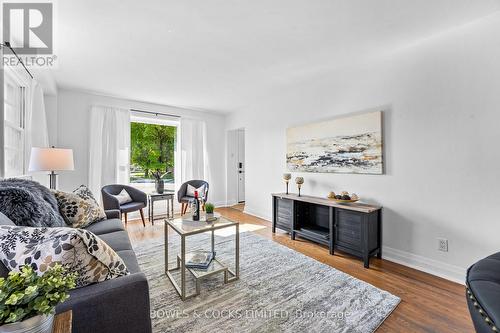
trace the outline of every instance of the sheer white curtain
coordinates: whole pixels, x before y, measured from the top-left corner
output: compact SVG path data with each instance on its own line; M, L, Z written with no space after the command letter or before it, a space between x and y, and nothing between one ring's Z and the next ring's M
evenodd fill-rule
M105 185L110 184L129 184L129 178L130 137L130 114L129 110L117 108L101 106L91 106L90 117L89 177L89 187L96 197L100 197L101 188Z
M30 153L32 147L49 147L49 141L47 119L45 110L44 97L42 87L33 79L31 86L27 88L27 101L25 115L25 147L26 161L29 162Z
M199 179L209 182L209 157L207 151L207 141L206 124L203 120L186 118L181 118L181 181L182 183L188 180ZM177 189L179 187L177 183L176 185Z
M26 96L25 123L24 160L25 169L29 165L31 150L32 147L49 147L49 141L47 121L44 100L43 90L36 80L32 80L30 86L26 87ZM45 185L48 185L48 179L46 173L37 172L32 174L32 179L37 181Z

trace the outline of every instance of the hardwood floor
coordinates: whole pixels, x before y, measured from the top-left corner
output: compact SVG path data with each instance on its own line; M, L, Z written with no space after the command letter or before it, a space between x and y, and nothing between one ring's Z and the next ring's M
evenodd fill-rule
M474 332L465 301L465 287L455 283L385 260L371 259L370 269L364 269L362 261L337 251L334 256L329 255L328 248L299 238L293 242L287 233L279 232L272 234L271 229L271 223L253 216L243 213L240 206L235 208L221 208L216 210L224 216L240 222L240 230L253 232L304 254L382 289L386 290L400 297L402 301L395 310L376 332ZM129 221L127 228L132 242L142 241L163 236L163 224L158 220L153 227L149 222L144 228L140 220Z

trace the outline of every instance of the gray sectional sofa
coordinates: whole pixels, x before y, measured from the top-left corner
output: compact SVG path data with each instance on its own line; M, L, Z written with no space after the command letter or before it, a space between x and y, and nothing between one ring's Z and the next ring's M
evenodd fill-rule
M88 333L137 332L146 333L151 332L149 289L145 274L141 272L127 233L122 224L119 211L106 211L107 219L94 223L86 228L102 239L115 250L118 255L123 259L130 273L129 275L80 288L71 291L69 299L55 308L58 313L71 309L73 317L73 333ZM15 225L6 216L0 213L0 225ZM0 276L5 277L8 273L6 267L0 262Z

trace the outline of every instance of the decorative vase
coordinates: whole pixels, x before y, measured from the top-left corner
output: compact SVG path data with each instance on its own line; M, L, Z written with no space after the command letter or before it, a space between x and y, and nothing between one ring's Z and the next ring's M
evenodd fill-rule
M289 173L284 173L283 176L283 180L285 181L286 185L286 194L289 194L288 187L289 189L289 181L291 178L291 174Z
M25 320L24 321L7 324L0 326L0 333L51 333L53 326L54 314L47 315L38 315Z
M304 178L302 177L296 177L295 181L298 187L298 196L301 196L301 187L304 182Z
M208 221L214 218L214 216L215 216L213 212L211 213L206 213L206 217L207 221Z
M157 179L155 182L155 188L157 193L162 194L164 191L164 180L162 179Z

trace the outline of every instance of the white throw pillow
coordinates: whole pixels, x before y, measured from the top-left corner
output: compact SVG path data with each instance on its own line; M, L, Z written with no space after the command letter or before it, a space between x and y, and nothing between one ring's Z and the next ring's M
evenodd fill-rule
M133 200L129 194L125 189L121 189L123 190L117 195L114 196L118 199L120 205L127 203L134 201Z
M205 185L200 186L199 188L195 188L195 187L189 184L188 183L186 195L190 197L194 197L195 196L194 192L197 191L200 198L203 198L205 195Z

